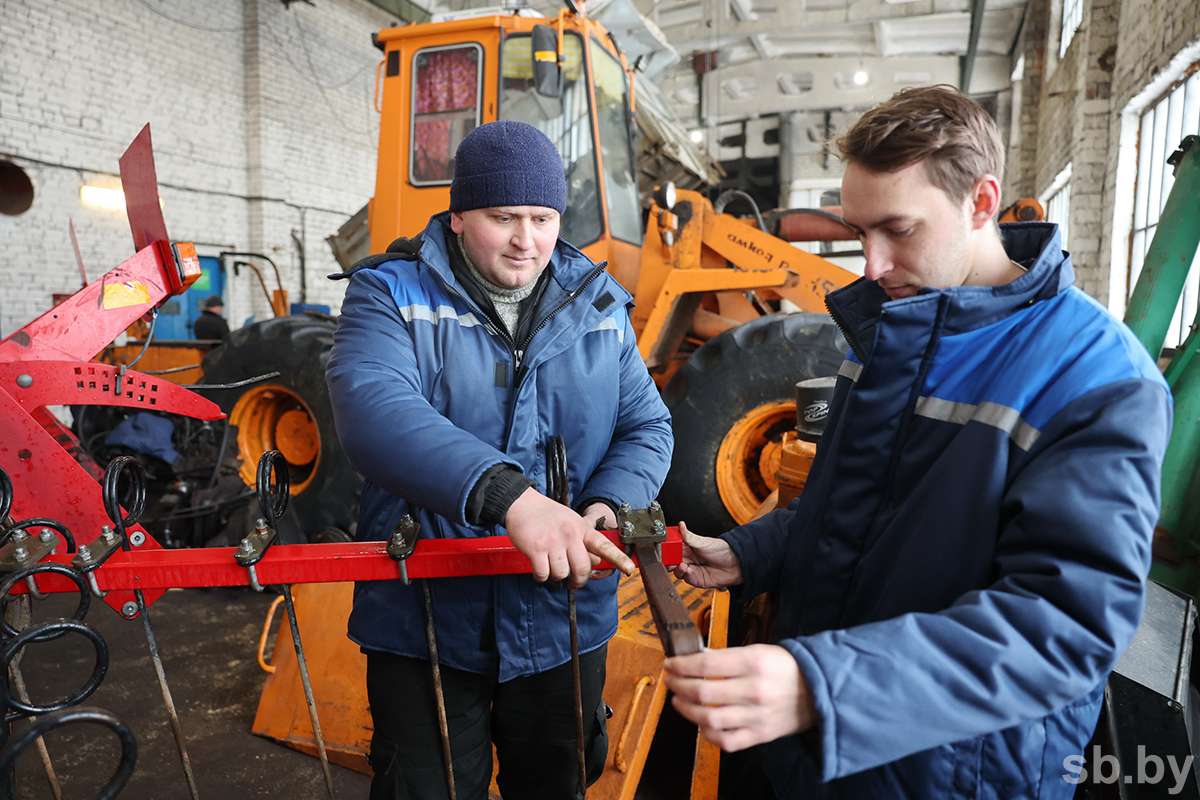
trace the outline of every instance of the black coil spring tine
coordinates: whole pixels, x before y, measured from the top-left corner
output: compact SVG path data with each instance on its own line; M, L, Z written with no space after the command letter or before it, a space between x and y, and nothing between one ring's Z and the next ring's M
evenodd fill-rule
M70 620L78 622L83 620L90 607L91 594L83 575L69 566L52 562L44 562L13 573L0 582L0 599L6 599L15 586L30 576L41 573L54 573L70 578L79 587L80 601ZM0 613L0 629L6 638L18 637L21 632L12 627ZM34 641L47 641L58 636L50 635L43 639L37 639Z
M48 518L30 518L15 523L0 534L0 546L6 544L14 533L19 530L27 530L34 527L50 528L58 532L66 542L68 553L76 553L76 543L73 535L64 523Z
M7 518L12 507L14 492L13 485L9 476L1 467L0 469L0 527L4 526L4 520Z
M566 463L565 442L562 436L555 435L549 438L546 446L547 466L547 493L550 498L565 505L570 505L570 497L569 480Z
M99 792L96 800L114 800L125 787L133 773L137 758L137 745L133 733L119 718L104 710L85 707L52 712L40 717L32 723L23 727L10 738L0 753L0 775L7 775L12 771L19 755L39 738L64 725L75 723L94 723L108 728L116 734L121 746L121 757L117 767L109 781Z
M38 716L78 704L91 695L101 684L106 674L109 662L109 655L106 643L100 633L86 623L74 620L59 619L44 622L27 628L14 638L6 642L0 652L0 667L7 676L9 666L21 650L31 643L53 640L72 632L80 634L92 642L96 652L96 658L93 671L88 681L71 695L44 705L28 704L10 696L5 696L7 707L20 713L6 715L6 722L29 716Z
M263 453L258 462L256 481L257 499L264 518L270 528L275 528L278 521L285 513L290 497L290 482L285 461L280 451L270 450ZM272 471L274 475L274 493L272 489Z
M106 468L102 482L104 507L121 540L123 549L130 550L126 532L126 526L135 524L140 518L145 509L146 499L146 474L144 469L135 458L128 456L120 456L110 461ZM118 489L121 475L126 472L130 475L132 496L128 506L128 514L122 518Z

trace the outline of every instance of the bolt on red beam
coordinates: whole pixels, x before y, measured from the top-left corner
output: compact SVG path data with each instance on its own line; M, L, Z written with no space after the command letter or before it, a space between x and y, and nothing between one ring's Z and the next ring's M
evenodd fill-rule
M251 585L248 571L233 561L234 547L119 551L95 571L98 586L102 591ZM255 567L260 585L399 579L399 565L385 553L386 542L274 545ZM507 535L466 539L421 539L406 563L409 579L531 573L530 561L513 546ZM677 527L668 527L667 540L661 544L661 561L670 569L682 560L682 543ZM46 592L78 591L78 586L68 579L54 574L35 575L39 590ZM41 562L71 563L72 555L54 555ZM603 532L619 546L617 530ZM27 591L24 582L13 589L14 595ZM603 561L596 569L609 568L613 565Z

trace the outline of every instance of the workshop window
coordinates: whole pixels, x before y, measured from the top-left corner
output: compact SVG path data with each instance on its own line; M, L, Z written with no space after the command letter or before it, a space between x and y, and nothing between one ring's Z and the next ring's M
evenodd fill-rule
M1059 59L1063 58L1074 36L1081 24L1083 11L1083 0L1063 0L1062 5L1061 29L1059 47Z
M1197 64L1141 115L1138 141L1136 186L1129 258L1129 292L1131 297L1174 180L1172 167L1166 160L1178 147L1183 137L1200 133L1200 73ZM1200 293L1200 274L1194 259L1164 345L1174 348L1184 339L1197 312L1197 298Z
M1047 190L1039 199L1045 207L1046 220L1059 226L1062 249L1069 251L1070 203L1072 164L1068 163L1066 167L1059 173L1051 183Z
M453 179L455 151L462 139L480 123L481 76L483 59L481 46L474 44L422 49L415 54L413 74L411 148L409 178L414 185L448 183Z

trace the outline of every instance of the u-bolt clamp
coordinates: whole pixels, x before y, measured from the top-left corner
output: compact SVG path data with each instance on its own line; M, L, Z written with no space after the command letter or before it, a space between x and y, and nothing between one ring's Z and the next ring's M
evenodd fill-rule
M105 525L102 529L101 535L87 545L80 545L75 556L72 560L72 565L84 575L91 593L96 597L100 599L104 598L109 592L100 590L94 572L101 566L117 551L121 549L123 539L116 534L112 527Z
M387 555L398 563L400 578L404 585L410 585L410 580L407 572L406 563L407 558L412 555L420 532L420 524L413 512L408 512L401 519L394 528L386 547Z
M256 492L262 516L257 519L254 531L242 540L234 554L234 560L240 566L247 568L252 586L256 592L262 592L263 588L257 577L255 566L265 555L270 546L277 539L276 522L286 512L291 484L281 452L272 450L263 453L258 464L256 480Z
M258 581L255 566L265 555L268 549L278 535L275 529L267 525L266 520L259 518L256 522L255 530L245 538L241 542L234 554L234 559L237 564L248 569L252 587L257 592L262 592L263 588Z

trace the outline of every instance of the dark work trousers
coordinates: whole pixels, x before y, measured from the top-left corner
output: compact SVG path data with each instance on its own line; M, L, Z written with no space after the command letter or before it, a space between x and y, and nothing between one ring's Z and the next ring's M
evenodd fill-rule
M492 747L494 741L500 768L497 779L501 795L508 800L569 800L583 797L579 787L572 671L570 662L544 672L499 683L496 678L441 666L441 672L458 800L486 800L492 772ZM369 800L445 800L449 798L430 662L367 649L367 691L374 727L370 759L375 774ZM607 757L605 710L602 698L607 645L580 656L587 778L589 786L600 777Z

